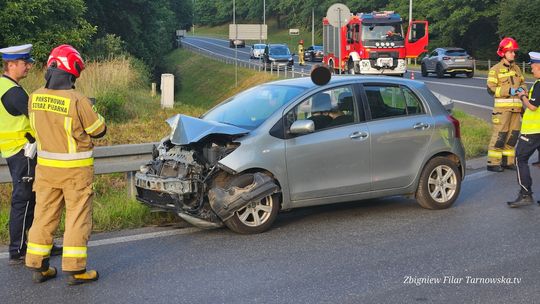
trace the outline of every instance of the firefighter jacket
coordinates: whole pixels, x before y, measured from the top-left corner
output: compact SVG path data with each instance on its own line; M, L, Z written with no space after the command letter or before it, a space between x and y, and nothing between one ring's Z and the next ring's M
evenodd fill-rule
M522 134L540 134L540 108L535 111L531 111L528 107L525 111L522 122L521 131ZM535 90L540 90L540 80L536 80L536 81L531 88L528 96L530 101L534 101L533 96L536 95L536 96L540 95L537 91L536 93ZM538 103L538 101L535 102Z
M0 152L2 157L7 158L12 156L19 152L28 141L25 136L28 133L33 134L29 123L29 119L24 115L12 116L6 109L0 101ZM0 98L11 88L18 85L6 77L0 77Z
M488 93L494 97L494 107L499 108L506 108L511 109L516 112L520 112L521 110L522 104L517 95L513 96L510 93L511 88L515 89L522 88L527 91L524 77L519 67L514 63L507 65L501 60L501 61L490 69L488 74L487 85Z
M38 146L38 166L61 169L91 168L93 172L93 144L91 138L104 132L106 127L103 117L95 112L89 99L72 89L66 90L56 90L40 88L29 96L29 112L30 124L35 133ZM60 186L54 184L62 184L61 177L49 177L49 186Z

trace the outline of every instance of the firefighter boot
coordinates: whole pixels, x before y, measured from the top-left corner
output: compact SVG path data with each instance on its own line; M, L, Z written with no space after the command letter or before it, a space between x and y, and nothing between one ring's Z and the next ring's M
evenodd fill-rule
M52 249L51 247L51 251L50 255L53 256L57 256L62 255L63 251L63 247L62 246L58 246L54 244L53 245Z
M77 285L95 281L97 281L99 277L99 273L95 270L90 270L81 274L77 274L71 275L68 278L68 285Z
M487 167L487 171L498 172L503 172L504 170L504 168L500 165L488 165Z
M533 202L532 192L524 193L523 193L520 191L515 201L511 202L507 202L508 206L512 208L518 208L516 207L526 206L532 204Z
M32 279L34 283L41 283L53 278L55 278L57 274L57 271L55 267L49 267L47 271L41 272L38 271L33 273L33 275Z

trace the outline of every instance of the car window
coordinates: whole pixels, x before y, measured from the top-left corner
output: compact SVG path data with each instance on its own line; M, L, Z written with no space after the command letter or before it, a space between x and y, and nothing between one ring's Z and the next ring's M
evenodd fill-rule
M293 123L298 120L312 120L315 125L315 131L350 124L358 121L355 109L355 104L353 96L353 91L351 86L344 86L320 92L308 98L299 104L293 109L286 114L286 129L288 130Z
M273 55L289 55L290 53L289 49L287 47L283 46L275 46L270 48L269 53Z
M413 92L409 88L402 86L367 85L369 86L365 86L365 90L372 119L400 116L412 115L424 113L424 109L421 102Z
M433 51L430 55L430 57L434 57L438 55L437 51Z
M450 56L468 56L467 52L465 50L461 49L455 49L453 50L447 50L445 53L445 55Z

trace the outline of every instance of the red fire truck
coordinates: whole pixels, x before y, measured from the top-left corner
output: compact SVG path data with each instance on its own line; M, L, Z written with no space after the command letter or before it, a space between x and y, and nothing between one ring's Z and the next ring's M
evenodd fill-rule
M325 17L323 21L323 33L324 63L338 72L345 71L351 74L366 74L403 75L407 69L405 58L415 58L427 50L428 38L428 21L412 21L405 36L403 34L403 21L400 15L391 11L384 12L362 13L351 16L349 21L345 26L338 28L331 25ZM341 57L341 66L339 63Z

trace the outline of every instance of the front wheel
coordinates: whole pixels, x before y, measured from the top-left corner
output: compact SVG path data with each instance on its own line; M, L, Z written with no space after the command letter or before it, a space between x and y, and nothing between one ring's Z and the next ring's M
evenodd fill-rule
M438 156L432 159L427 163L422 172L416 194L416 199L420 206L427 209L442 209L449 208L455 201L459 194L461 186L461 172L457 166L456 163L447 157Z
M474 71L472 72L467 72L466 75L467 78L472 78L474 75Z
M438 78L443 78L444 76L444 70L443 68L439 63L436 67L436 73Z
M244 234L254 234L261 233L269 229L275 220L280 208L281 198L280 194L273 194L268 196L267 196L258 201L249 203L249 204L235 212L233 216L226 221L225 224L228 228L237 233Z
M427 69L425 64L423 63L422 62L421 69L421 73L422 77L427 77L428 75Z

